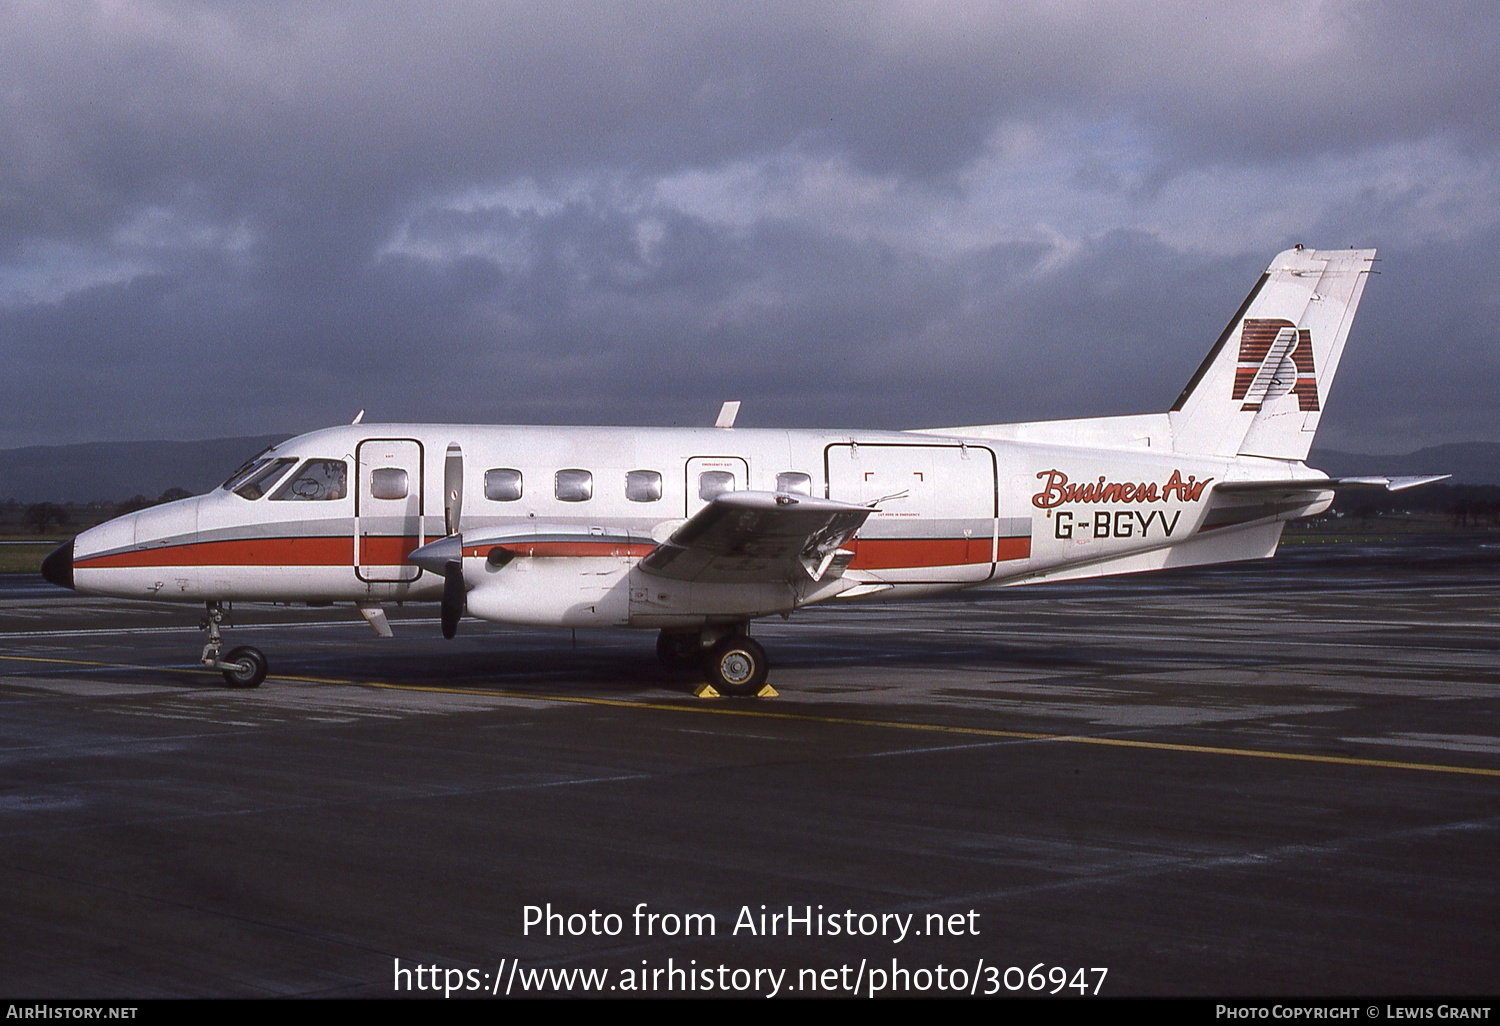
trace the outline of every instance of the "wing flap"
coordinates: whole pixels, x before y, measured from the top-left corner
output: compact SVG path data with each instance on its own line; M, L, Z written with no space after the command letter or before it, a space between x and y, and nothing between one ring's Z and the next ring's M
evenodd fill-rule
M641 569L658 576L680 580L725 583L760 583L805 580L817 581L841 574L848 560L839 558L842 548L875 510L825 499L779 493L741 491L720 494L641 561Z

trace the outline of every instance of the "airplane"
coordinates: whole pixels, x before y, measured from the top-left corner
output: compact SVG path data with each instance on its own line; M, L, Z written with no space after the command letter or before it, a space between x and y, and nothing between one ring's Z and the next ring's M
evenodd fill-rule
M242 466L213 492L130 513L84 531L45 558L43 577L84 594L205 604L203 662L234 687L255 688L268 673L266 656L251 646L223 652L223 609L232 602L352 603L382 637L391 635L386 603L439 602L443 635L452 638L463 615L505 624L656 629L658 657L672 670L701 672L713 693L736 698L767 694L768 655L749 635L750 622L820 603L911 598L978 586L1052 582L1273 556L1286 521L1323 512L1343 487L1404 489L1444 478L1334 478L1304 465L1376 251L1307 249L1300 245L1274 257L1169 411L1153 414L895 431L736 429L737 402L726 403L714 428L552 427L361 423L322 429L272 446Z

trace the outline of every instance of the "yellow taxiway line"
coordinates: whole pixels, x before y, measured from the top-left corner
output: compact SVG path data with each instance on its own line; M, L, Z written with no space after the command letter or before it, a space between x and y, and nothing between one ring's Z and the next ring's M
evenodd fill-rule
M701 702L691 704L625 700L583 696L545 695L486 689L397 684L375 681L278 675L267 680L413 692L487 697L643 710L714 715L830 725L868 727L1011 740L1088 745L1182 753L1219 755L1286 761L1453 774L1484 777L1500 777L1500 769L1252 749L1067 734L1016 731L909 721L870 719L785 712L744 706L723 706ZM147 667L130 664L70 659L0 655L0 660L166 671L193 674L216 672L194 667Z

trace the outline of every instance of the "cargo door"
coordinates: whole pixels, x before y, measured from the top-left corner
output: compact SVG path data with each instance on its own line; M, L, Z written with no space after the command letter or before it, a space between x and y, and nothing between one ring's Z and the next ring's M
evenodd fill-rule
M825 451L829 499L879 507L856 536L853 568L879 572L882 578L907 583L971 583L989 578L995 559L997 514L996 461L990 448L968 445L850 444L829 445Z

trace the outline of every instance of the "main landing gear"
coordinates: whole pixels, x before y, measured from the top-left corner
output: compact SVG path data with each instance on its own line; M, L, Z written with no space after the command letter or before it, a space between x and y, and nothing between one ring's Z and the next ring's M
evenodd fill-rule
M657 642L657 656L670 670L684 672L695 670L701 671L716 691L728 697L752 697L760 694L765 687L769 664L765 649L745 633L747 626L742 624L732 628L726 627L716 632L707 629L700 631L662 631Z
M208 632L208 638L199 661L204 665L221 671L229 687L247 689L259 686L267 675L268 663L262 652L254 647L244 646L235 648L221 656L223 640L220 631L220 625L225 617L221 602L210 601L206 603L206 616L200 623L200 629Z

